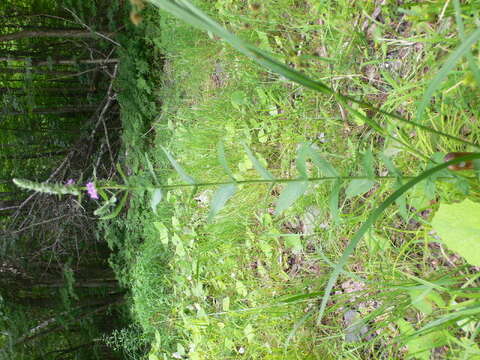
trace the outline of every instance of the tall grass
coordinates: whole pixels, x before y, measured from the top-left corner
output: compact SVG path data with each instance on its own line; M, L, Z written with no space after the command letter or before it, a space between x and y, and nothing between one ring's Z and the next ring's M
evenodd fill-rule
M320 81L316 81L278 61L271 55L237 37L213 20L202 11L186 0L170 1L150 0L151 3L192 25L202 30L207 31L221 38L243 54L267 69L303 86L326 95L334 96L336 100L353 114L361 118L375 130L387 137L392 136L383 130L380 124L374 119L366 116L354 109L350 104L355 103L371 110L376 114L382 114L394 121L408 124L433 134L438 135L479 150L480 146L469 141L422 124L424 112L442 82L454 68L462 57L467 56L476 78L478 77L478 70L471 56L471 48L480 38L480 28L467 35L463 31L458 1L455 4L458 24L462 40L461 44L449 56L428 87L417 108L416 121L409 120L394 113L384 111L371 105L347 95L341 94ZM420 182L432 176L453 164L480 158L480 154L476 153L459 159L435 166L412 179L393 193L372 212L366 221L351 239L339 261L335 266L326 287L320 307L318 321L322 319L330 294L340 273L359 242L365 234L388 206L392 204L410 189ZM281 210L289 206L305 192L307 182L312 180L302 176L289 184L279 199ZM234 182L224 183L217 194L214 213L218 211L235 192ZM260 174L264 177L268 177L268 173L256 163ZM191 184L192 178L186 177L183 171L179 171L182 178ZM412 152L419 153L408 144L402 143ZM175 160L171 159L173 166L178 170L178 165ZM272 181L268 179L258 181Z

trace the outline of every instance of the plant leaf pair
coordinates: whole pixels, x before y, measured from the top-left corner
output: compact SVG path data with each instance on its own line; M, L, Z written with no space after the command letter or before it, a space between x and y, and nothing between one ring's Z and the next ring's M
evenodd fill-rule
M334 167L320 155L316 149L314 149L312 144L306 143L302 143L297 152L296 167L300 177L296 179L288 182L284 189L280 194L276 204L276 208L275 213L278 215L294 204L306 191L309 185L307 165L307 160L310 159L312 161L322 174L332 177L339 177L338 173ZM332 205L333 203L335 200L332 200ZM338 199L337 201L337 208L338 206Z

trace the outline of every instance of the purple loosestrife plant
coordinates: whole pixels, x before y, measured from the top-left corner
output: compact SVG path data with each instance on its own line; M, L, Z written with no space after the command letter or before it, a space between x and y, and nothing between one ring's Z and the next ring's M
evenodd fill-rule
M88 182L87 184L86 182L87 191L91 199L99 199L97 189L95 188L95 184L92 182Z

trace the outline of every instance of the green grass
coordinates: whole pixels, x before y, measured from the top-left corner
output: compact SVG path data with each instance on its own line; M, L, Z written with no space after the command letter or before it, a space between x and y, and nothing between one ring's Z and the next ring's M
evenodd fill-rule
M453 300L460 286L478 287L474 269L434 241L429 223L438 202L451 202L466 198L455 179L438 183L434 204L426 195L425 185L419 185L407 196L408 216L402 216L398 206L389 207L355 251L340 277L321 323L317 322L319 303L333 267L358 229L394 188L395 180L378 181L369 193L347 198L345 181L340 192L339 221L333 219L329 202L333 182L320 182L311 187L301 199L279 216L272 214L282 185L243 185L211 223L206 222L213 189L202 188L192 196L188 190L171 190L155 216L144 193L131 198L127 217L106 226L109 242L119 250L115 268L132 290L132 314L152 343L151 358L172 358L172 354L197 359L394 359L411 358L428 359L431 351L424 344L436 344L442 357L471 359L478 355L478 313L462 328L454 322L412 339L410 333L455 311ZM375 175L386 175L388 168L380 155L388 155L405 176L415 176L424 170L434 153L474 150L454 141L381 118L386 133L410 145L416 152L406 150L391 138L379 135L332 97L305 89L257 66L222 41L152 8L148 11L141 25L145 42L164 56L162 62L152 62L152 55L134 53L135 64L143 69L140 75L131 68L122 72L144 99L134 106L124 100L125 145L128 150L125 164L138 184L150 176L143 152L148 153L163 184L182 182L167 162L161 146L167 146L190 175L205 182L229 180L217 158L217 143L223 141L228 164L236 180L259 178L242 147L244 141L276 177L291 178L298 176L294 161L299 143L312 142L342 176L364 175L362 152L373 151ZM365 100L387 112L399 111L405 119L415 115L418 103L447 57L459 45L452 6L446 9L441 19L442 5L425 3L409 10L434 17L426 19L412 13L404 17L393 4L382 7L382 22L369 18L375 8L373 2L333 1L264 1L259 5L226 0L212 3L205 1L196 3L243 39L277 55L279 60L342 93ZM477 84L469 82L469 63L464 59L441 83L441 91L434 94L433 106L426 107L422 121L428 126L478 144L479 130L475 124ZM357 342L345 342L345 311L355 309L368 325L370 335ZM479 201L478 181L471 181L470 198ZM473 29L472 20L466 15L463 22L469 33ZM465 4L461 11L473 15L471 4ZM369 109L360 106L355 109L369 116ZM310 171L313 177L318 173L312 165ZM161 103L157 114L152 106ZM126 98L139 100L139 94Z

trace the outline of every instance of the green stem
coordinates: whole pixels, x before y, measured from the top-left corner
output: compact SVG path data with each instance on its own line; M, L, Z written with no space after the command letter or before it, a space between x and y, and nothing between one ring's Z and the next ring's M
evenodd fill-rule
M232 184L242 185L253 184L272 184L279 183L302 182L306 181L309 182L315 182L337 180L362 180L371 179L371 177L365 176L329 176L325 177L298 178L284 179L275 179L271 180L261 179L256 179L236 181L229 181L207 182L191 184L186 183L169 185L162 185L151 187L138 187L126 185L120 185L98 186L97 189L114 190L154 190L159 188L167 190L172 189L190 187L203 187L218 186ZM394 180L398 178L397 176L379 176L374 178L376 180ZM437 177L437 179L444 180L451 180L455 178L450 176ZM411 176L403 176L402 179L414 179L417 177ZM476 179L473 177L469 177L466 179ZM82 190L86 190L86 187L81 187Z

